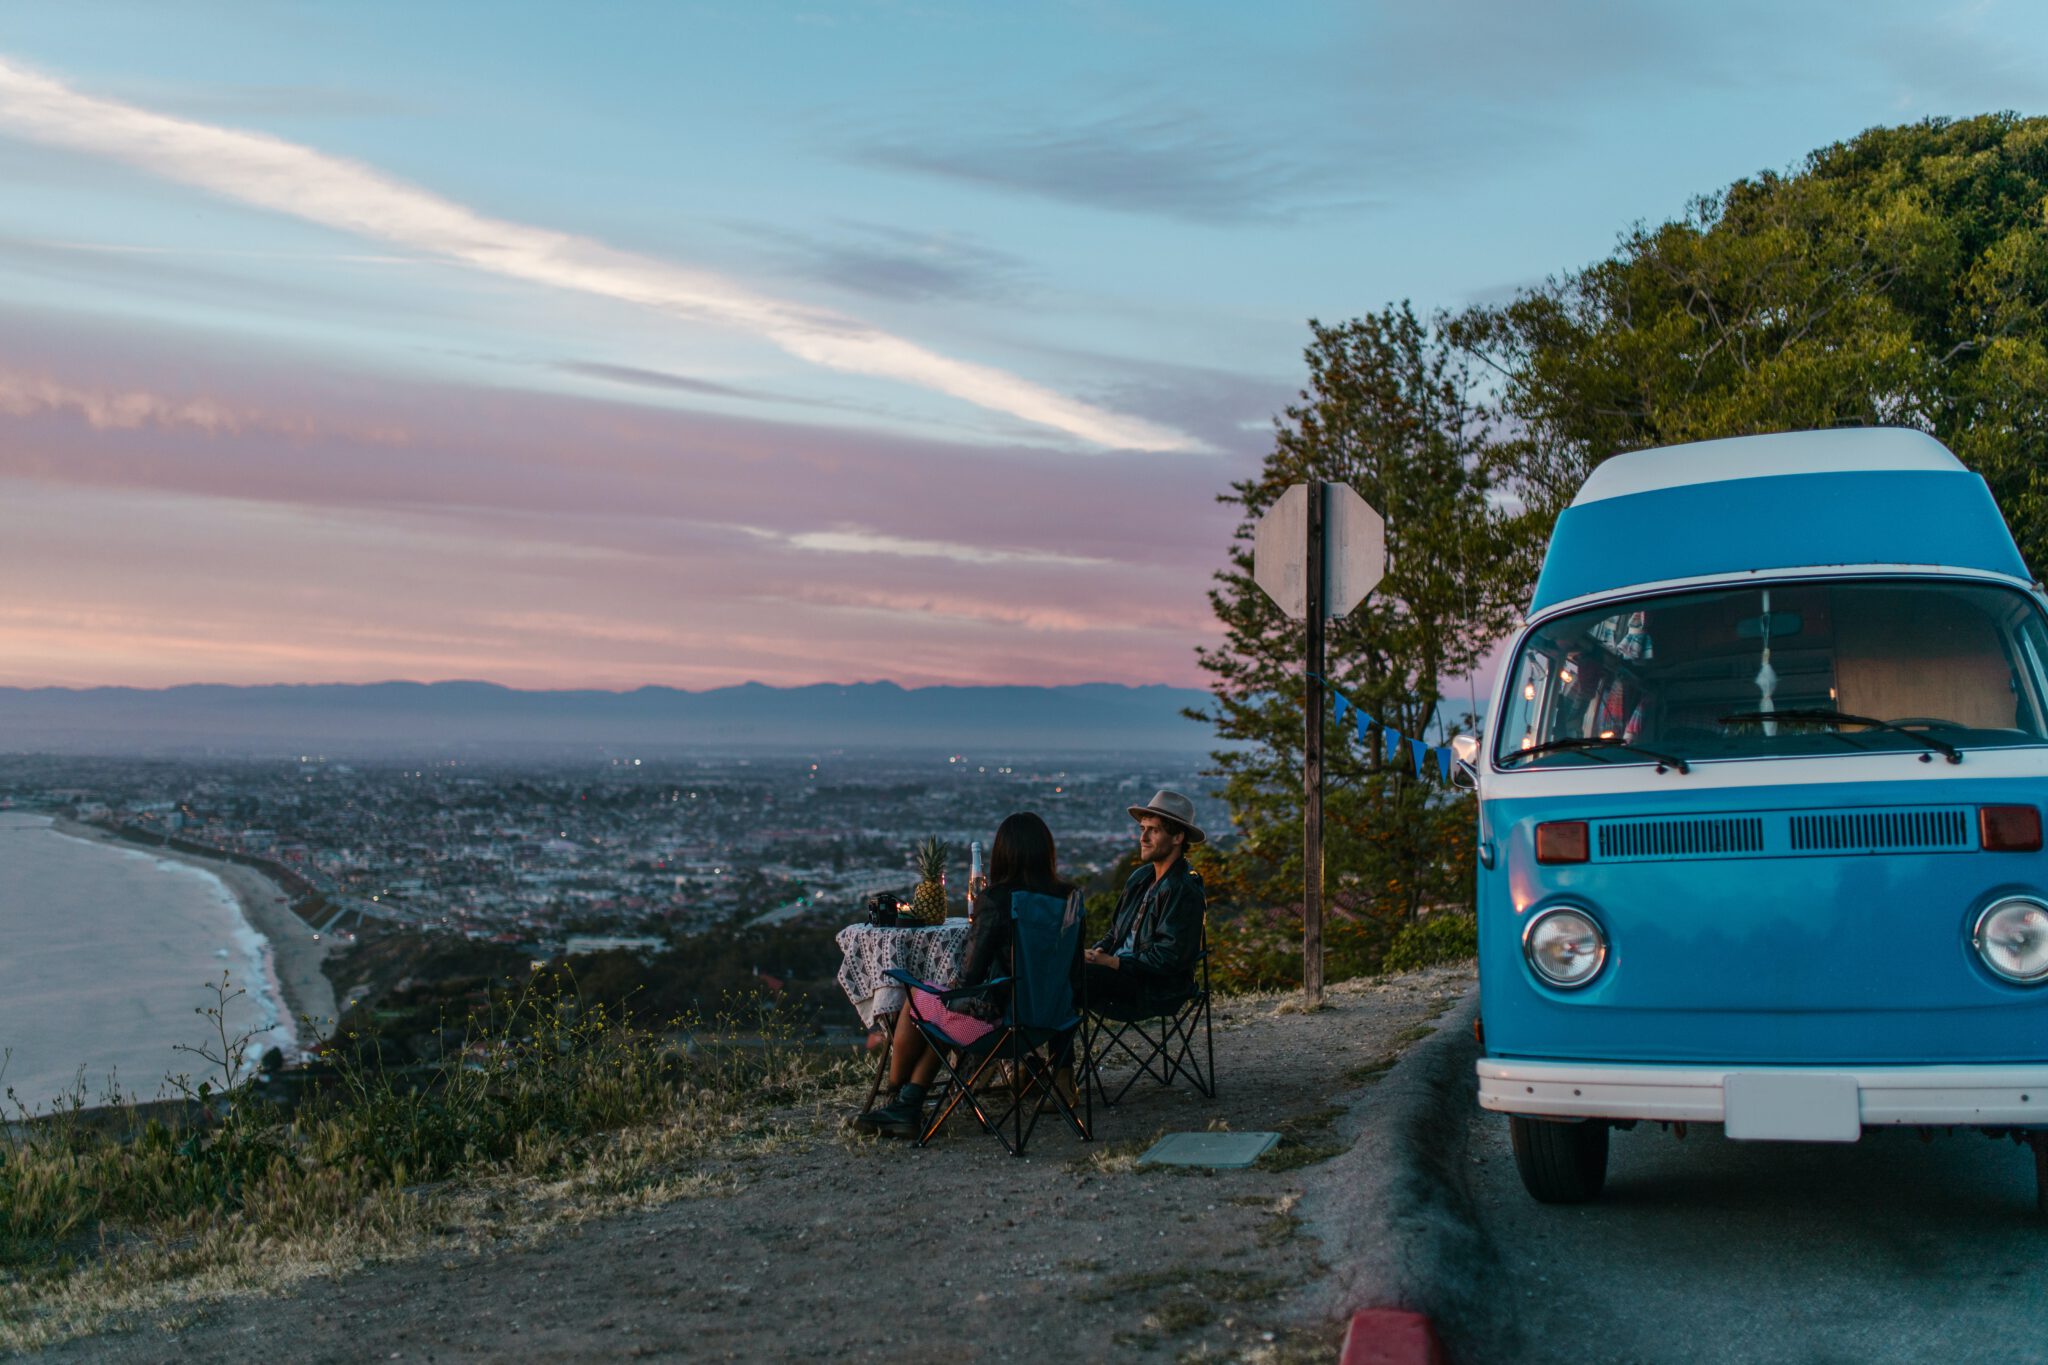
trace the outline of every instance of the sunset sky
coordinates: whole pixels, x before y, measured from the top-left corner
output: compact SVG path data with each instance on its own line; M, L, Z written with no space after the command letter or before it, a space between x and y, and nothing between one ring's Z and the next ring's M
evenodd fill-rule
M2048 105L2048 10L2017 3L1284 3L461 4L0 3L0 686L484 679L527 688L838 681L1199 684L1192 648L1214 636L1204 595L1234 524L1214 495L1255 469L1299 380L1307 317L1336 321L1409 297L1421 311L1485 300L1598 257L1630 221L1671 216L1690 197L1880 123Z

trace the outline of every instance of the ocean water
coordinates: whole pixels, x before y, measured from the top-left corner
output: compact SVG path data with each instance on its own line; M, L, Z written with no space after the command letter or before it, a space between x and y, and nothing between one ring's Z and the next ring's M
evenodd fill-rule
M210 872L141 850L61 835L48 817L0 811L0 1049L6 1053L0 1085L14 1093L4 1116L15 1117L18 1105L45 1112L58 1097L82 1090L86 1103L99 1103L113 1085L124 1095L151 1100L164 1091L166 1074L187 1073L195 1083L218 1070L198 1056L174 1050L174 1044L207 1044L218 1052L210 1021L195 1011L213 1005L222 973L247 994L227 1007L230 1037L252 1031L251 1065L273 1044L290 1053L295 1042L289 1013L281 1008L267 941L248 925L227 885Z

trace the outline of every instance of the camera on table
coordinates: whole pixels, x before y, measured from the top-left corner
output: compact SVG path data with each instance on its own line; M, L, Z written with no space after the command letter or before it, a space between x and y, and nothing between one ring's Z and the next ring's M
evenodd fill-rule
M899 925L899 902L900 892L892 890L877 892L868 898L866 905L866 923L880 927L893 927Z

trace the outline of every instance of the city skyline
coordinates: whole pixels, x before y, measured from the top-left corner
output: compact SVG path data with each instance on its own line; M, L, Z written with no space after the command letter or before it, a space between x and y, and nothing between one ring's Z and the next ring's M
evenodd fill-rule
M1256 470L1299 377L1308 317L1337 321L1408 297L1422 312L1486 301L1598 258L1631 222L1675 216L1688 199L1878 124L2042 106L2048 22L2011 4L1687 8L1584 3L1544 12L1491 0L1422 15L1307 3L1271 8L1100 4L1017 9L501 6L487 28L462 10L0 5L0 289L0 637L0 686L482 679L522 688L721 687L746 681L1200 685L1193 648L1217 639L1205 595L1233 528L1216 495Z

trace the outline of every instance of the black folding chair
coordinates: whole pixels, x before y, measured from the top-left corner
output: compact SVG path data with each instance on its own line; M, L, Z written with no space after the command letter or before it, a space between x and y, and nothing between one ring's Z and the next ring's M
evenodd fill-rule
M886 974L909 988L922 988L948 1005L1008 986L1008 1000L1001 1023L982 1036L966 1043L949 1035L942 1025L920 1015L914 993L906 1004L914 1024L940 1058L948 1090L916 1139L924 1147L964 1102L985 1130L995 1135L1013 1156L1021 1156L1048 1100L1079 1139L1091 1140L1091 1126L1053 1084L1053 1064L1082 1024L1073 993L1073 973L1081 942L1082 908L1078 892L1065 899L1018 890L1009 897L1014 929L1012 975L949 991L921 981L896 968ZM1006 1106L998 1110L994 1098L976 1089L997 1073L997 1061L1007 1061L1014 1081Z
M1166 1087L1183 1076L1207 1099L1217 1094L1206 923L1204 918L1194 987L1178 999L1148 1006L1115 1002L1088 1003L1084 1028L1085 1084L1092 1098L1099 1095L1106 1107L1117 1106L1141 1077L1149 1076ZM1120 1054L1137 1067L1112 1096L1102 1076L1102 1063Z

